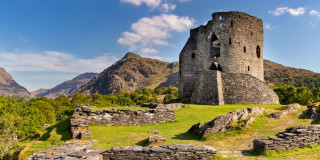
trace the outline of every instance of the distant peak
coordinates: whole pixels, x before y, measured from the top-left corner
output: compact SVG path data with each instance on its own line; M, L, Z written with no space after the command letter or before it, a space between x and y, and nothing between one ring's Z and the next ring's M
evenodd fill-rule
M126 54L123 58L123 59L128 58L143 58L137 54L130 52Z

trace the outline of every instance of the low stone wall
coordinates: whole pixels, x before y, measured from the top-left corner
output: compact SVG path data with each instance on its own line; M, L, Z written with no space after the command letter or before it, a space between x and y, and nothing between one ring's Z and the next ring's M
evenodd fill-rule
M96 141L96 140L85 141L77 140L72 140L70 141L65 142L67 143L50 148L44 150L36 153L35 153L26 159L29 160L42 160L49 159L47 160L55 159L59 159L63 160L65 159L74 160L83 159L98 160L102 160L102 156L100 153L105 151L106 150L95 149L91 149L85 150L97 142Z
M170 122L175 121L175 115L174 111L166 109L158 108L160 109L136 110L104 110L94 111L90 109L92 106L82 104L78 104L76 108L71 119L71 130L73 138L83 138L92 136L92 133L88 129L88 125L91 124L112 125L123 126L139 125L158 124L170 121Z
M173 160L182 159L186 160L203 159L207 159L212 158L216 155L217 151L213 148L209 146L196 145L184 144L175 144L173 145L168 145L148 147L135 146L125 147L115 147L103 153L103 160L112 160L116 159L137 160L137 159L142 160L156 160L160 159Z
M209 134L213 132L224 132L232 128L231 124L241 119L246 119L243 124L242 127L244 127L248 125L254 121L254 117L258 116L264 113L265 109L261 107L251 107L253 108L242 109L233 111L228 113L221 116L216 117L215 119L208 123L203 123L201 122L192 126L188 131L189 133L193 133L197 135L197 136L204 137Z
M298 148L306 147L311 144L314 145L319 143L320 141L320 125L311 125L309 126L301 126L293 127L286 129L286 131L278 133L276 136L264 137L255 139L253 143L254 143L254 147L255 149L274 150L287 150L291 149Z

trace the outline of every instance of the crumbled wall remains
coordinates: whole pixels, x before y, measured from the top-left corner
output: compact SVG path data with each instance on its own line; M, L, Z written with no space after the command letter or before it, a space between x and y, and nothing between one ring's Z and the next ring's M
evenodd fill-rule
M71 130L73 138L83 138L92 136L92 133L88 129L88 124L114 125L121 126L141 125L154 124L158 124L170 121L170 122L175 121L175 115L174 111L166 109L161 109L135 110L104 110L94 111L90 109L92 106L87 105L83 104L79 104L76 108L71 119Z
M318 124L319 125L301 126L293 127L286 129L286 131L278 133L276 136L264 137L255 139L253 143L254 143L254 147L255 149L274 150L290 150L290 149L306 147L309 145L315 145L320 143L320 125Z

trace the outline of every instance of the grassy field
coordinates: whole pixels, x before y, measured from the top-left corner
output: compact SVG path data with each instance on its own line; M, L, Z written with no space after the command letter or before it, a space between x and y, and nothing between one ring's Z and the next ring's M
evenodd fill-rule
M278 121L267 116L270 113L275 111L280 105L226 105L220 106L198 105L191 105L191 106L177 110L176 113L176 122L171 122L155 125L129 126L114 126L90 125L89 128L93 133L93 137L87 139L97 139L98 143L92 147L106 149L118 146L145 145L151 130L160 130L160 135L165 137L168 144L177 144L181 143L186 144L200 144L212 146L220 151L229 151L248 150L250 145L255 138L262 136L274 135L288 127L306 124L310 124L311 121L306 119L299 119L297 114L302 112L294 114L288 115ZM216 117L231 111L238 109L247 108L257 106L261 106L268 110L266 114L259 117L250 127L244 128L237 128L225 133L220 133L212 134L204 139L186 133L191 126L199 122L205 122L213 120ZM54 126L50 127L43 131L42 138L35 140L37 141L25 140L24 143L26 147L22 152L21 157L27 157L32 153L54 145L62 143L70 137L69 128L66 128L67 124L67 120ZM310 148L300 149L289 151L267 152L259 153L260 157L276 159L286 158L293 159L310 159L317 157L320 146L311 146ZM239 159L255 159L257 155L252 155L254 156L242 157ZM126 107L123 109L140 109L140 107ZM304 106L301 111L306 108Z

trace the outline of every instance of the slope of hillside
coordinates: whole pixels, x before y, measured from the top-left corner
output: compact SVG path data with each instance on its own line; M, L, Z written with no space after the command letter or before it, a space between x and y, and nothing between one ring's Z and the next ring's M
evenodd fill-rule
M9 73L7 73L5 69L0 67L0 95L10 96L19 97L23 97L30 100L31 96L27 89L18 84L12 77Z
M76 77L71 80L64 82L58 85L53 88L49 89L40 89L31 93L32 97L40 97L55 98L59 96L60 95L69 95L75 91L76 89L80 87L84 84L90 81L93 77L97 75L97 73L85 73Z
M120 60L105 70L86 84L79 88L75 93L82 93L86 95L97 93L101 94L108 95L121 92L134 92L136 89L144 87L152 89L156 88L159 86L168 86L172 81L176 82L178 77L170 75L177 73L178 69L178 63L176 62L171 63L165 62L159 60L147 58L143 58L136 54L132 53L128 53Z
M284 66L280 64L268 60L264 60L264 70L265 78L266 82L270 85L279 85L283 84L292 85L298 87L305 86L309 88L311 88L320 87L320 74L307 70Z

